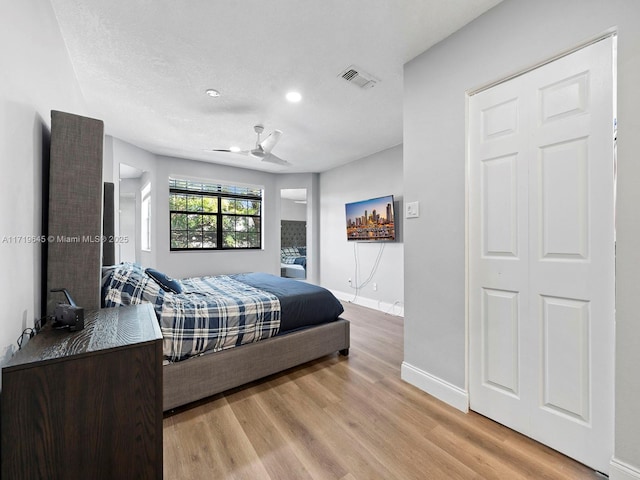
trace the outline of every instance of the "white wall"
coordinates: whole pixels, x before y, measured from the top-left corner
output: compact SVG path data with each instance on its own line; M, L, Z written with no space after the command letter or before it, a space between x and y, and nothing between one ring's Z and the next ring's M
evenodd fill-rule
M72 68L51 5L39 0L2 1L0 5L0 158L1 165L0 184L0 262L4 273L0 278L0 304L3 310L0 332L0 364L5 363L16 346L16 340L24 328L33 326L35 319L41 317L41 258L40 243L27 243L29 239L42 234L42 183L43 161L48 158L50 122L50 110L60 110L87 116L85 105Z
M403 187L402 183L403 155L402 146L397 146L320 174L320 241L322 246L320 262L321 284L335 293L339 298L395 314L401 314L404 301L403 264L404 248L402 235L403 211ZM347 242L346 231L345 203L363 200L390 194L394 195L397 241L376 243ZM378 268L369 285L358 291L350 287L348 281L350 277L355 287L356 254L358 259L358 282L363 282L368 278L381 248L384 248ZM377 290L373 290L373 283L377 284Z
M640 323L636 300L640 295L640 224L637 211L640 204L640 164L637 160L640 149L640 27L640 3L635 0L506 0L489 12L404 66L404 184L405 202L420 201L421 218L405 222L405 362L424 374L426 386L432 379L461 392L466 390L465 327L465 91L480 87L568 50L614 27L618 30L618 166L616 314L616 411L615 457L610 478L622 478L622 465L630 465L635 479L640 477L640 376L636 373L640 360Z

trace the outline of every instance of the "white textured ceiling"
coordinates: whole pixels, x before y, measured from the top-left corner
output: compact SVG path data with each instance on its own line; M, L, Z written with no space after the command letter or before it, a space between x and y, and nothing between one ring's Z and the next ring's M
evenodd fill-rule
M91 116L104 120L106 133L155 153L276 172L320 172L402 143L402 65L495 5L501 0L65 0L51 0L58 22ZM234 154L204 152L211 148L223 149L235 145L247 150L255 145L254 124L264 123L266 134L277 128L284 132L272 153L292 163L289 168ZM374 88L362 90L338 76L352 64L380 79ZM304 98L297 104L288 103L283 96L290 90L298 90ZM216 99L204 95L207 87L219 90L223 96Z

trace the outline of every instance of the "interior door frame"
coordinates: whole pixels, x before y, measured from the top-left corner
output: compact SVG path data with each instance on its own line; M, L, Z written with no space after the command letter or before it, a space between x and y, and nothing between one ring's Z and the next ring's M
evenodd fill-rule
M614 37L614 81L614 86L617 84L617 75L615 58L617 57L615 52L616 46L615 38L618 33L617 28L611 28L599 34L553 56L516 72L508 74L504 77L465 91L465 308L465 379L466 407L465 412L469 412L471 399L470 394L470 315L469 306L470 284L470 245L469 241L470 233L470 171L471 167L470 150L470 131L469 127L470 113L469 105L471 96L484 91L522 75L526 74L536 69L610 37ZM614 193L616 189L617 178L615 176L617 161L614 154ZM614 117L617 118L616 89L614 88ZM614 216L616 202L614 197ZM614 278L614 290L615 288L615 276Z

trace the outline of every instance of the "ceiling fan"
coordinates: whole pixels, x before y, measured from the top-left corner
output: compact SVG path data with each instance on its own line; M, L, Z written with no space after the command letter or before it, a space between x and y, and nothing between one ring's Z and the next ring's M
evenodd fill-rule
M264 161L281 165L291 165L289 162L271 153L272 149L274 148L282 134L281 130L275 130L262 141L259 139L264 130L264 126L260 124L254 126L254 130L257 135L257 138L255 148L250 150L238 151L227 149L213 149L208 151L234 153L243 155L247 155Z

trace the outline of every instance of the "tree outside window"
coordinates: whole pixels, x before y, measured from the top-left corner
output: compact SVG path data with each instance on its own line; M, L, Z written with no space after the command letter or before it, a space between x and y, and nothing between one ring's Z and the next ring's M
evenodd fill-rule
M212 250L235 249L260 249L262 234L261 226L262 200L262 189L257 187L238 186L197 182L180 179L170 179L169 209L170 213L170 250Z

